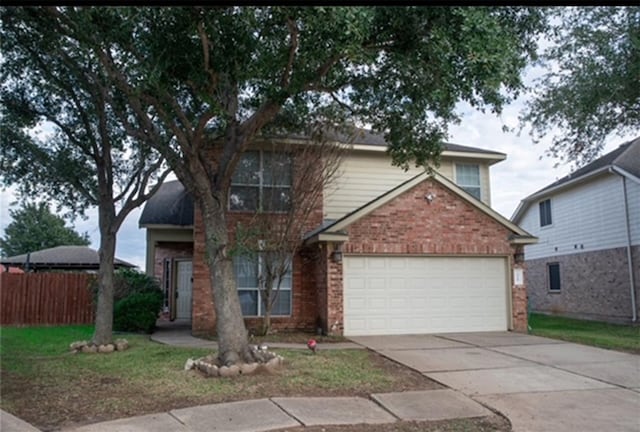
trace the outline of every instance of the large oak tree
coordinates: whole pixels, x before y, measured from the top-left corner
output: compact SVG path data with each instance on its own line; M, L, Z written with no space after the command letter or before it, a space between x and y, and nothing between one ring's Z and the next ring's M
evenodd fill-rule
M46 8L29 10L24 26L47 25L63 36L61 43L92 52L102 77L120 91L124 99L110 102L126 104L127 112L120 118L130 138L156 148L167 160L180 180L193 196L204 220L207 263L210 269L221 360L226 363L249 359L250 353L236 289L226 211L230 181L243 152L258 134L304 132L307 126L320 124L339 129L348 125L364 125L384 135L389 144L388 150L397 166L422 165L437 161L448 124L458 120L454 107L461 99L480 109L498 111L522 88L521 71L535 53L537 36L545 28L541 9L510 7L195 7L191 8Z

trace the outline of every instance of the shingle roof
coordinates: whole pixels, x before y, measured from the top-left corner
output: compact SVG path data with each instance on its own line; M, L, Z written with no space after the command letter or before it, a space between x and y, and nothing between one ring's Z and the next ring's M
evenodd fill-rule
M59 247L50 248L32 252L29 255L29 267L36 270L41 269L98 269L99 265L99 256L97 251L85 246L57 246ZM27 260L27 254L24 254L0 259L0 264L25 265ZM115 257L114 267L136 267L135 265L119 259Z
M342 133L332 132L327 133L327 138L340 142L348 142L355 145L365 145L387 147L388 145L382 134L377 134L365 129L357 129L353 137L348 136ZM443 151L463 152L474 153L493 154L504 155L504 154L496 151L472 147L449 143L443 143ZM301 134L288 134L284 138L305 140L309 137Z
M541 189L534 193L534 195L542 192L548 189L556 187L568 182L584 176L609 166L617 166L640 178L640 137L630 141L622 144L616 149L604 155L572 173Z
M145 205L139 220L139 226L156 225L193 226L194 209L193 200L180 181L176 180L163 183L155 195L149 199Z
M633 140L623 143L617 148L570 174L546 186L523 199L511 218L512 221L518 222L534 199L538 200L552 191L569 187L572 183L587 179L590 175L594 175L609 168L618 168L623 170L635 177L640 178L640 136Z

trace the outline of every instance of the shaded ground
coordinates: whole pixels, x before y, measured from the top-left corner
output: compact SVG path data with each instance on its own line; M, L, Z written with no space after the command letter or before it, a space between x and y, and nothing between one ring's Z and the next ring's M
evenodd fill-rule
M208 354L209 350L177 348L153 343L143 336L127 336L132 347L124 352L103 355L89 354L70 354L65 351L71 341L89 338L91 328L75 327L65 332L58 328L30 329L2 328L1 377L2 408L46 431L74 425L91 423L199 405L248 399L282 396L367 396L372 393L439 388L443 387L420 374L367 350L328 350L315 355L306 350L274 350L283 355L287 364L285 368L271 375L245 376L231 379L203 378L197 371L183 371L184 362L190 357L200 357ZM408 424L406 431L419 430ZM361 429L343 429L352 432Z

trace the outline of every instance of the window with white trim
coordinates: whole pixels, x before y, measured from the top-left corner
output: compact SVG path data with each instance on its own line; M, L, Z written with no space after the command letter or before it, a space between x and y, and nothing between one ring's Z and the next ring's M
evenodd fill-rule
M291 156L287 154L258 151L250 151L243 154L232 178L229 196L229 209L235 211L285 212L289 209L291 198L291 175L292 167Z
M233 260L241 307L243 316L264 316L264 304L262 300L260 287L264 265L265 253L261 253L256 256L235 256ZM281 279L279 291L272 307L271 316L286 316L291 315L292 287L292 266L290 260L287 264L288 270L284 277ZM276 281L274 284L272 295L276 295Z
M481 195L480 172L478 164L456 164L456 183L464 190L475 197L479 200L481 199Z

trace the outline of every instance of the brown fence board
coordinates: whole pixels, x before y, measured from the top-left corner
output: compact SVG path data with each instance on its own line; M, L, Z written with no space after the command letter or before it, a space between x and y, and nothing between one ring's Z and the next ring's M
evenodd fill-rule
M93 275L85 273L32 273L20 274L0 273L0 325L45 325L68 324L90 324L94 322L94 313L89 284Z

